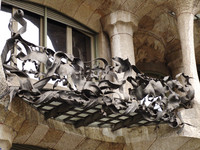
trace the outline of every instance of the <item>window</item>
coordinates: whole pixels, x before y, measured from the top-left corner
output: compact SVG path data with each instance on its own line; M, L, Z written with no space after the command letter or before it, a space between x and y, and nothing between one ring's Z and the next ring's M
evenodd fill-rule
M2 11L0 13L1 18L4 18L1 24L2 24L0 29L1 35L4 35L1 39L6 41L10 36L10 31L9 33L8 26L9 20L13 11L17 9L23 9L25 15L24 17L27 22L27 31L21 36L26 40L40 46L45 46L56 51L61 51L66 52L72 54L76 57L78 57L85 61L91 60L91 57L95 57L92 52L95 46L91 46L94 39L95 32L92 31L86 27L67 17L53 10L46 7L31 3L25 1L13 0L2 0ZM1 42L0 48L2 49L5 42ZM17 28L20 28L20 25L17 25ZM4 30L6 33L4 34Z
M63 24L52 20L50 19L48 19L47 22L47 47L53 49L55 51L61 51L66 52L66 48L67 44L66 46L67 41L66 36L66 25Z
M25 40L37 45L43 46L51 49L55 51L59 51L66 52L80 58L84 61L89 61L95 57L94 48L95 33L86 27L67 17L53 10L43 6L31 3L25 1L13 0L2 0L2 11L0 11L0 16L3 20L0 26L0 34L4 36L0 36L1 41L4 40L1 44L0 49L1 47L0 54L7 39L11 37L11 34L8 28L8 24L12 14L18 9L22 9L24 12L24 18L27 22L27 31L21 35ZM39 79L33 75L30 71L37 71L34 63L30 61L27 61L24 63L18 59L14 61L20 70L23 67L32 79ZM16 29L20 29L21 25L15 22L14 21L13 27ZM41 65L40 70L42 73L46 71L43 65ZM21 43L22 52L26 54L26 50ZM18 54L14 49L13 51L14 55ZM48 83L53 83L56 81L51 81ZM61 84L59 81L59 87ZM90 63L86 65L91 65Z
M91 57L91 48L90 44L91 42L90 37L89 37L81 32L77 31L79 30L73 29L72 32L72 40L73 50L73 54L75 57L79 57L81 60L85 61L89 61Z
M28 41L32 42L34 44L39 45L39 41L40 25L40 16L35 14L28 11L24 11L24 17L27 22L27 31L23 34L22 35L23 38Z

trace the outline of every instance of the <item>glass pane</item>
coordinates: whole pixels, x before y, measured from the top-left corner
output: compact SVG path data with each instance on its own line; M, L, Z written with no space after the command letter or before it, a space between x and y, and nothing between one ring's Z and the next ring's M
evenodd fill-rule
M56 51L61 51L66 52L66 25L63 24L52 20L50 19L48 19L47 22L47 36L48 34L47 41L47 47L52 49Z
M24 17L27 22L27 31L23 34L22 35L23 38L28 41L36 45L39 45L39 39L40 23L40 16L29 12L28 11L24 11Z
M11 37L11 33L8 28L8 26L11 16L11 11L12 9L6 6L2 5L1 7L0 14L1 23L0 24L0 55L2 51L7 39Z
M90 37L87 36L81 32L80 32L75 29L72 30L72 34L73 50L73 54L75 57L79 57L81 60L86 61L90 61L91 59L91 42Z

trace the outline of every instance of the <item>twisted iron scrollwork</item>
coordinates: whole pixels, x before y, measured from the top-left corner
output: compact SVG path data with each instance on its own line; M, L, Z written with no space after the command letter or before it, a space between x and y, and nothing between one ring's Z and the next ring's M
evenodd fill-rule
M54 52L53 50L43 47L35 45L23 39L21 36L26 30L26 22L23 18L23 11L19 10L15 14L13 18L23 26L16 33L12 28L12 24L10 23L9 27L12 33L12 38L8 39L1 55L1 58L4 70L9 86L0 97L10 94L10 103L16 95L17 96L30 103L35 104L44 104L53 99L58 99L66 102L70 105L87 108L92 107L98 104L102 105L102 113L106 114L108 110L114 113L119 113L120 110L124 110L126 115L136 112L142 114L145 120L156 122L165 122L174 127L179 127L182 123L177 116L177 108L190 106L191 101L194 97L194 91L189 81L191 78L183 73L178 74L174 80L169 76L167 76L162 79L157 79L149 77L144 74L137 69L136 66L130 64L129 60L116 57L112 59L114 65L110 65L104 58L97 58L90 62L84 62L78 58L72 56L60 51ZM27 70L24 66L29 62L34 64L35 68ZM23 61L21 71L16 63L15 59ZM45 87L51 79L54 83L51 89ZM31 81L29 74L33 74L36 79L35 82ZM56 87L62 83L63 88L61 89ZM13 53L14 47L19 52ZM41 65L45 68L43 72L41 70ZM178 78L182 78L183 82L179 82ZM12 55L8 55L10 51ZM94 63L93 67L90 66Z

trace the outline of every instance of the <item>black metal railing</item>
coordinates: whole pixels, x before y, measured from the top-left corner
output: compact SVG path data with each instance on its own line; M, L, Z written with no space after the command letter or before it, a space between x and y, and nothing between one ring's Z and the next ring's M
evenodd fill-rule
M103 58L97 58L90 62L84 62L80 59L59 51L55 52L47 48L35 45L23 39L21 36L26 30L26 22L23 18L23 12L19 9L15 14L13 18L23 26L15 33L10 24L10 29L12 33L12 38L8 39L1 55L2 62L6 78L10 84L0 97L10 94L10 103L16 95L17 96L28 102L45 115L46 119L51 118L55 118L74 125L75 127L86 126L111 127L113 131L120 128L159 123L163 122L168 124L173 127L180 127L183 123L178 115L177 110L182 107L186 108L191 106L191 101L194 97L194 91L189 81L191 78L183 73L178 74L174 80L169 76L159 79L152 78L145 75L137 69L134 65L130 64L129 60L118 57L112 58L113 64L112 66ZM35 69L25 69L24 67L28 61L34 64ZM23 61L21 71L15 60L17 59ZM33 74L37 79L32 83L29 74ZM50 80L54 82L50 88L46 88ZM44 65L46 71L40 71L41 65ZM182 78L183 83L179 82L178 78ZM12 53L14 48L19 52ZM18 82L18 84L12 84L13 81ZM62 88L57 87L62 83Z

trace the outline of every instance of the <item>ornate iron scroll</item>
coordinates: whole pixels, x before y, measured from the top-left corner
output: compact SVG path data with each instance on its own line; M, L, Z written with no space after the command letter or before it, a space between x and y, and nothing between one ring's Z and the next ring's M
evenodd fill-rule
M164 122L173 127L179 127L182 123L177 116L177 110L181 107L189 107L194 96L194 91L189 81L191 78L183 73L178 74L174 80L169 76L167 76L162 79L157 79L149 77L139 71L135 66L130 64L129 60L116 57L112 59L114 65L110 65L104 58L97 58L90 62L84 62L78 58L72 56L60 51L54 52L53 50L43 47L35 45L23 39L20 35L26 31L26 22L23 18L23 11L18 10L12 18L21 24L22 28L16 32L12 29L12 23L10 23L9 27L12 33L12 38L8 39L1 55L1 58L6 78L9 84L8 89L0 96L2 97L8 94L10 95L10 103L15 96L21 97L24 100L32 104L44 104L53 99L63 101L70 105L77 107L90 108L96 105L102 105L101 111L105 116L108 112L115 113L119 113L120 110L124 110L126 115L135 112L139 113L147 120L151 122ZM29 62L34 63L35 69L26 70L24 67ZM21 71L17 65L15 59L23 61ZM51 89L45 88L45 87L51 79L54 83ZM28 74L33 74L37 80L33 84ZM56 88L61 82L64 87L60 90ZM178 78L183 78L183 84L179 82ZM15 47L18 51L16 54L13 52ZM41 65L45 68L43 72L41 70ZM93 67L89 67L91 63L94 63ZM118 76L124 76L120 79ZM126 89L125 90L125 86L130 88ZM10 51L12 55L8 55ZM137 75L133 75L134 71Z

